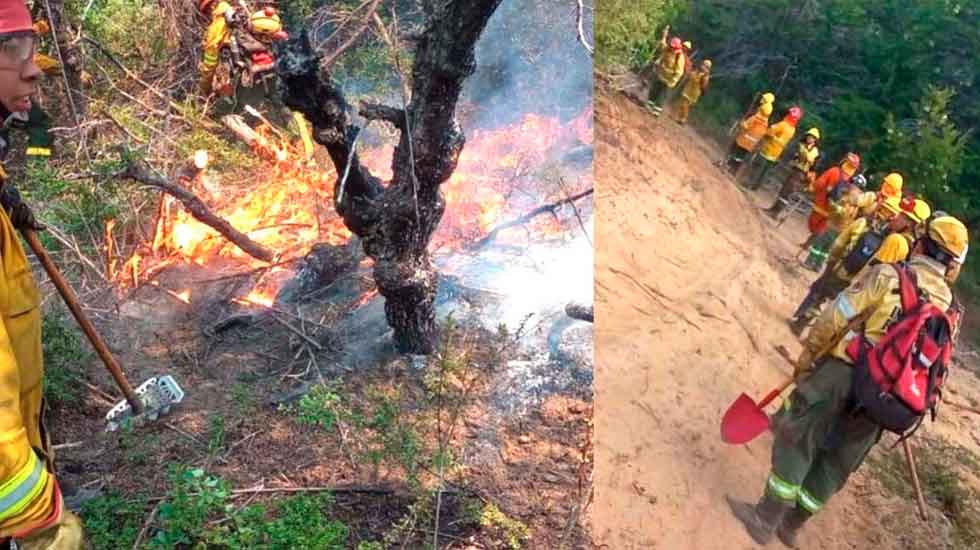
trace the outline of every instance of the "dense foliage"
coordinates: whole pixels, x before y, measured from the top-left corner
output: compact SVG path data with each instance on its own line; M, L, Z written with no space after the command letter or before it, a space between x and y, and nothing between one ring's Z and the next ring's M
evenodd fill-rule
M603 6L610 16L597 15L597 61L607 67L618 65L635 69L647 63L663 24L670 23L674 33L694 43L694 59L712 58L715 67L712 87L694 113L701 123L714 130L726 129L744 111L759 91L775 91L777 98L775 118L795 103L806 111L801 127L819 126L823 135L824 167L852 149L862 155L870 175L879 177L893 169L905 175L907 188L926 197L934 206L960 216L980 239L980 190L975 182L980 178L980 135L973 131L980 123L980 67L976 52L980 50L980 1L913 0L755 0L751 2L643 0L633 8ZM976 259L968 261L966 282L976 289L980 280Z

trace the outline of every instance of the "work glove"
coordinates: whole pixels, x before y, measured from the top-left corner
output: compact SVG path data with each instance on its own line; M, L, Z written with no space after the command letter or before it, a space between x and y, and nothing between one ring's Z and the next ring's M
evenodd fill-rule
M58 522L45 529L21 539L14 540L17 550L83 550L85 545L82 521L79 517L68 510L64 510Z
M0 204L7 212L15 228L22 230L29 230L40 231L46 228L36 220L32 211L22 199L19 193L15 187L6 183L0 191Z

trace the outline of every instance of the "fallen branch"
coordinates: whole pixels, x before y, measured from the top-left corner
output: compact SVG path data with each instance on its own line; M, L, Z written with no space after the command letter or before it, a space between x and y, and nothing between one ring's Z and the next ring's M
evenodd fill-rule
M242 250L255 258L267 262L272 262L275 257L274 253L231 226L227 221L214 214L201 199L180 184L169 181L162 177L153 173L144 163L132 163L127 167L122 176L161 190L169 194L179 200L194 218L215 230Z
M593 194L594 188L589 189L573 196L548 204L538 207L519 218L499 225L494 228L482 239L476 243L475 248L484 247L496 238L500 231L514 227L526 225L532 219L543 214L550 214L557 217L556 211L562 206L566 204L572 204L576 201Z
M132 550L138 550L141 546L148 533L150 528L155 520L160 508L160 503L158 502L154 507L144 523L132 547Z

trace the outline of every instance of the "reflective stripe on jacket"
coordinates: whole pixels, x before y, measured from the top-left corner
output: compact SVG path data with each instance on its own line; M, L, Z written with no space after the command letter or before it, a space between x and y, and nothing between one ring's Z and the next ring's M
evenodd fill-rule
M749 151L754 151L759 141L765 134L768 128L768 118L758 112L746 119L741 124L741 131L736 138L736 142L739 147Z

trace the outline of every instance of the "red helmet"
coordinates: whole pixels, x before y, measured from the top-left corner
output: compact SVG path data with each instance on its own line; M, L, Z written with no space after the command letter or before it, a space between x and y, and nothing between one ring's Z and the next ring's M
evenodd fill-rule
M669 44L670 48L671 48L675 50L682 50L683 46L681 39L679 37L675 37L670 40Z
M199 10L204 13L207 13L212 4L216 1L214 0L199 0Z

